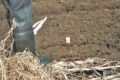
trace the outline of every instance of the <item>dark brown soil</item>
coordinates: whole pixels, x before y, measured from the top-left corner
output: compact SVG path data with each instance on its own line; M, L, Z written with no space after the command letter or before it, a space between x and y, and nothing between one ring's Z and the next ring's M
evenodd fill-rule
M120 60L120 1L118 0L32 0L33 10L33 23L34 23L42 19L47 15L48 19L35 37L36 49L36 51L39 56L42 55L48 55L52 57L54 59L58 60L61 58L65 58L69 57L70 58L74 57L78 57L82 59L90 57L97 57L106 58L112 60ZM6 11L2 4L0 2L0 40L4 39L6 34L9 29L9 25L8 27L6 16L5 18ZM69 36L71 39L71 43L69 44L66 43L65 38Z

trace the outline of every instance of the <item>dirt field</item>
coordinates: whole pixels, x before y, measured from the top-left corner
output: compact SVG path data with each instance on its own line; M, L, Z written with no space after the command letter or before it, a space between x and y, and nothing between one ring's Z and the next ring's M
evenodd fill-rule
M120 60L120 10L120 0L32 0L33 10L33 24L38 21L42 19L47 15L48 19L35 37L36 49L36 51L39 56L44 55L48 55L52 57L54 59L59 60L60 58L73 57L77 57L80 59L84 59L90 57L97 57L106 58L112 60ZM6 34L9 29L9 25L8 27L6 16L5 18L6 11L0 1L0 40L4 39ZM66 43L65 39L68 35L71 39L71 43L69 44Z

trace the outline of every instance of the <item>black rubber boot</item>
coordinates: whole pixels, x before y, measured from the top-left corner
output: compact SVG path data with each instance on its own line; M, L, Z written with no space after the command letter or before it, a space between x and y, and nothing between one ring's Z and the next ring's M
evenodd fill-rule
M34 35L32 25L32 8L31 1L29 0L1 0L6 9L8 10L7 15L7 19L13 23L13 19L16 18L15 20L16 22L16 28L14 30L13 35L14 41L14 45L13 47L15 52L23 52L26 48L30 48L28 49L36 56L34 39ZM40 63L46 63L46 64L50 62L50 58L47 56L43 56L38 59L40 59ZM11 28L11 23L10 26Z
M16 18L15 21L16 19L16 27L13 34L14 40L15 40L14 45L13 47L15 52L21 52L25 50L25 48L27 48L28 47L33 54L36 55L35 50L34 36L33 32L32 23L32 6L30 0L2 0L2 2L6 9L8 10L7 15L7 19L11 21L12 23L13 21L13 19Z

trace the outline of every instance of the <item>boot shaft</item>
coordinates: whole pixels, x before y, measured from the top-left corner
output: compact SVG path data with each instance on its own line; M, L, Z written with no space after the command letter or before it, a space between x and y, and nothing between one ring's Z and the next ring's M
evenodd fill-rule
M13 24L13 19L16 18L16 28L15 28L13 33L14 41L14 45L13 47L15 52L21 52L25 50L25 48L27 48L28 47L33 54L36 55L35 50L35 45L34 41L35 43L34 36L32 26L32 8L31 1L29 0L1 0L3 4L7 10L8 11L7 14L7 19L11 21ZM10 26L11 28L11 25Z

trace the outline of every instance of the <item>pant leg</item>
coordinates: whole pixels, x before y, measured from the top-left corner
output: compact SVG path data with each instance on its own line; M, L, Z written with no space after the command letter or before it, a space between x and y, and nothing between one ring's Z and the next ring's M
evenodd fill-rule
M28 47L32 53L36 55L35 50L35 45L34 41L35 43L34 37L32 25L32 8L31 1L29 0L1 0L6 9L8 10L7 17L8 20L13 21L14 18L16 18L16 28L14 29L13 36L15 41L14 44L13 49L14 47L15 52L20 52L26 50L24 49Z

